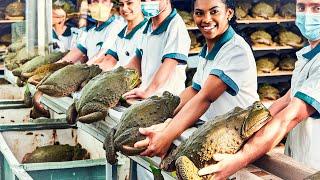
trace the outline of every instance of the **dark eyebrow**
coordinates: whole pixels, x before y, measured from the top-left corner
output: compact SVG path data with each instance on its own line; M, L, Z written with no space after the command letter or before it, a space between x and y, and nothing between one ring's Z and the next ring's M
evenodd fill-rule
M219 6L215 6L209 9L209 11L211 11L217 8L219 8ZM204 11L201 9L194 9L198 11Z
M319 6L320 4L320 3L310 3L311 6Z
M219 8L219 6L215 6L209 9L210 11L215 9L218 8Z

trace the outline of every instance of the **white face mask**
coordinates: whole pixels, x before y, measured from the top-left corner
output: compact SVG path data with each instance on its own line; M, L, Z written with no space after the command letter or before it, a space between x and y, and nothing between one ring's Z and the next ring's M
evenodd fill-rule
M160 6L159 1L152 1L148 2L141 2L141 6L142 12L143 13L145 17L154 17L160 14Z
M98 21L103 22L107 20L110 14L111 9L113 5L112 2L110 6L108 6L103 3L94 3L89 6L89 8L90 14L92 18Z
M141 6L142 12L143 13L145 17L147 17L151 18L157 16L163 11L167 8L166 7L162 10L160 10L160 1L150 1L148 2L141 2Z
M296 15L296 24L303 36L309 40L310 41L315 41L320 39L320 14L316 13L304 13L298 12Z

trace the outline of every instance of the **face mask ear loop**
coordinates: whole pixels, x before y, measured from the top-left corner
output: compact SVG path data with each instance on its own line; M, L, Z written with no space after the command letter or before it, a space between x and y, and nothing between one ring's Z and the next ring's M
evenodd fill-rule
M165 11L168 5L168 4L167 0L165 0L166 2L165 8L162 8L164 9L160 11L159 14L160 14L164 11Z

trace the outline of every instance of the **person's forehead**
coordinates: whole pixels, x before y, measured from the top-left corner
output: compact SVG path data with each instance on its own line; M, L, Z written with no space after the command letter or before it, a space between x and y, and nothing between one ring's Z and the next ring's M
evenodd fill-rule
M297 4L301 3L304 4L320 4L320 0L297 0Z
M112 0L91 0L91 2L110 2Z
M128 2L133 2L137 0L119 0L119 2L123 2L121 3Z
M150 1L148 2L153 1L162 1L160 0L141 0L141 2L147 2Z
M195 7L198 8L207 8L209 9L214 7L218 7L225 6L225 4L220 0L213 1L207 0L197 0L195 3Z

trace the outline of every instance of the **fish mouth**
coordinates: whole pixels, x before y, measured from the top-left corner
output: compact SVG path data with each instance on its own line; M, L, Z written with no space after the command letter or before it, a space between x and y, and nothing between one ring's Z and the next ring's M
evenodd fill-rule
M141 81L139 77L135 78L134 78L131 84L130 88L132 89L136 87L141 84Z
M136 148L129 145L122 145L121 148L122 153L123 153L129 156L134 156L139 155L139 154L147 149L147 147Z
M248 126L248 124L244 122L241 129L241 137L245 139L249 138L252 135L260 129L271 120L272 116L271 117L270 113L267 113L267 115L259 119L261 120L259 121L253 125L248 127L247 124Z

